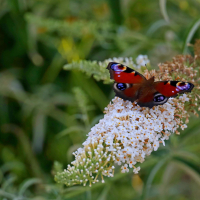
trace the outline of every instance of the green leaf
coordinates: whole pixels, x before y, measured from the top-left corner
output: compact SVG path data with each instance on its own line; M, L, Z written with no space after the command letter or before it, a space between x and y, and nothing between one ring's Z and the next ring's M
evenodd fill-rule
M87 76L93 76L97 81L102 80L105 82L103 83L109 83L114 82L110 80L110 77L109 72L106 68L108 63L101 66L96 62L98 61L90 61L82 60L80 61L75 61L71 63L67 64L63 67L66 70L78 70L82 72L86 73Z
M11 177L4 181L2 185L1 184L1 189L2 189L6 191L8 188L9 187L17 180L17 177L15 176L11 176Z
M194 124L193 125L189 127L187 127L189 128L185 130L186 132L186 133L182 139L179 145L181 147L187 147L187 145L192 143L193 141L195 142L199 139L200 139L199 137L198 139L200 131L199 128L199 118L195 123L193 122L192 121L190 122Z
M45 83L53 82L57 77L59 73L62 69L62 67L65 61L60 54L56 53L58 54L55 54L54 58L53 58L51 63L47 69L44 75L43 74L42 82Z
M17 197L14 195L9 193L4 191L5 190L0 189L0 196L3 197L11 199L15 199Z
M106 197L108 197L109 190L110 192L111 184L107 184L104 188L103 190L97 199L98 200L103 200L110 199Z
M194 21L188 32L188 33L184 42L182 51L183 53L187 53L187 48L188 44L188 42L189 44L192 39L195 33L199 27L200 25L200 18L198 18L198 19Z
M200 176L198 172L196 171L191 167L182 162L178 161L173 161L173 162L176 166L184 171L194 179L199 186L200 186Z
M101 89L93 79L89 79L81 74L76 72L72 72L72 76L73 78L76 82L76 84L81 86L81 87L88 96L98 105L101 110L104 110L104 108L109 102L108 98L107 97L103 92ZM106 71L108 71L107 68Z
M159 161L151 171L146 182L146 185L144 186L143 197L142 199L144 200L147 199L150 193L151 186L154 178L156 174L161 168L169 159L169 157L165 157L165 158Z
M191 162L196 165L200 165L200 157L194 154L187 151L182 151L180 150L176 152L172 155L176 157L177 156L184 159L185 160L189 161L190 162Z
M3 174L4 174L10 171L15 170L24 170L25 168L24 163L17 161L10 161L12 162L8 162L1 166L1 170Z
M73 132L84 132L85 130L86 129L82 126L73 126L71 127L70 127L62 131L56 135L56 138L59 139L62 137L67 135Z
M35 113L35 114L33 118L33 138L32 147L34 151L34 152L41 153L43 149L44 139L45 141L46 125L46 117L43 113L39 112Z
M164 20L159 20L157 21L151 25L147 32L147 35L151 36L151 35L157 31L159 29L165 26L169 26L169 24Z
M23 183L22 184L19 190L19 194L18 192L19 196L23 196L26 190L31 186L35 184L37 184L41 183L41 179L35 178L31 178L33 179L29 179Z
M97 116L96 116L92 121L90 125L92 127L99 122L99 120L103 118L104 116L105 115L101 114Z
M166 22L169 23L170 22L167 12L166 0L159 0L160 8L162 14Z

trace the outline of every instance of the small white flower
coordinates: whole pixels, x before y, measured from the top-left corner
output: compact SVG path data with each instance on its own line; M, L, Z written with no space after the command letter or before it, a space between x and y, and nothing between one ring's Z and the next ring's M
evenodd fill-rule
M133 165L137 163L132 161L134 160L130 159L128 162L129 166L129 168L133 168Z
M140 167L136 167L138 168L134 168L133 172L136 174L138 174L139 170L140 172Z
M121 165L121 163L120 158L116 158L115 163L119 165Z
M163 146L165 146L165 142L163 137L161 140L163 144Z
M181 129L184 130L184 129L188 127L186 126L188 125L185 124L181 125Z
M129 169L127 164L126 164L121 167L121 171L122 173L129 172Z
M140 55L136 58L137 68L140 68L141 66L145 66L145 65L150 63L149 59L148 59L147 55Z
M189 99L186 94L184 94L178 98L180 99L184 102L189 101Z
M154 151L158 151L157 150L159 146L159 141L157 140L155 140L153 144Z
M118 150L116 156L116 157L120 158L123 157L123 152L120 150Z

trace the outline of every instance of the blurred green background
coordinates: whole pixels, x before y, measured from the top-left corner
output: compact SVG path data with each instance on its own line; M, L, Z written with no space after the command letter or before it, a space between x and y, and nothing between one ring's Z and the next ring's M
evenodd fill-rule
M184 53L193 53L192 45L200 36L200 0L157 0L153 1L145 0L7 0L0 0L0 131L0 199L40 199L105 200L119 199L184 200L200 200L200 120L192 115L187 129L181 132L180 136L172 135L165 147L160 147L157 152L152 153L141 166L139 176L132 173L121 174L118 168L114 177L107 179L105 184L96 184L92 188L79 186L67 188L54 182L53 177L55 170L62 170L61 162L65 168L73 159L72 152L80 147L91 127L103 117L103 110L114 95L111 85L106 85L93 79L78 71L64 71L63 66L74 61L85 60L93 60L102 61L107 58L118 57L131 57L136 58L139 54L148 55L152 66L156 68L158 63L171 60L173 56Z

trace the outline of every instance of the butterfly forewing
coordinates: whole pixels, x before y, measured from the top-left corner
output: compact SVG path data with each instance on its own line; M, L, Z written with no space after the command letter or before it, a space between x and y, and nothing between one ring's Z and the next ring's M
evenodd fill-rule
M136 71L126 66L119 63L111 62L108 65L107 69L110 71L110 78L115 80L115 82L122 83L126 83L139 84L146 80L144 76Z
M178 93L182 93L189 92L193 89L194 85L192 83L176 81L158 81L160 82L155 82L155 89L162 94L167 97L172 97L177 95Z

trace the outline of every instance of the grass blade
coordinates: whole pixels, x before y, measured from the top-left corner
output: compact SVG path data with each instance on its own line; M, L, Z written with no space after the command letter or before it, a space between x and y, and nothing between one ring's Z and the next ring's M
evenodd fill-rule
M195 180L197 184L199 184L200 187L200 177L199 173L198 173L193 169L191 167L187 165L182 162L178 161L173 161L174 164L176 164L176 166L184 171L188 174Z
M163 16L166 22L169 23L170 22L169 17L167 13L167 11L166 0L161 0L159 1L160 7L160 9Z
M56 138L59 139L62 137L67 135L73 132L81 132L85 131L84 127L80 126L73 126L71 127L70 127L62 131L56 135Z
M166 20L162 20L164 19L160 20L159 20L152 24L148 30L147 33L148 36L152 36L157 30L165 26L168 26L168 22L167 24Z
M187 50L188 42L189 44L192 39L195 33L199 27L200 25L200 20L198 17L198 19L194 21L194 22L190 28L187 35L186 39L185 39L182 51L183 53L187 53Z
M33 178L31 179L30 179L24 182L21 187L19 191L19 196L22 196L29 187L35 184L37 184L41 183L41 180L37 178Z
M106 200L108 196L109 191L111 187L111 184L107 184L104 188L100 195L99 196L97 200Z
M148 178L145 187L144 185L143 198L142 197L143 200L147 199L147 198L149 195L152 183L154 178L156 174L160 169L168 160L169 158L167 157L163 159L157 163L151 172Z

